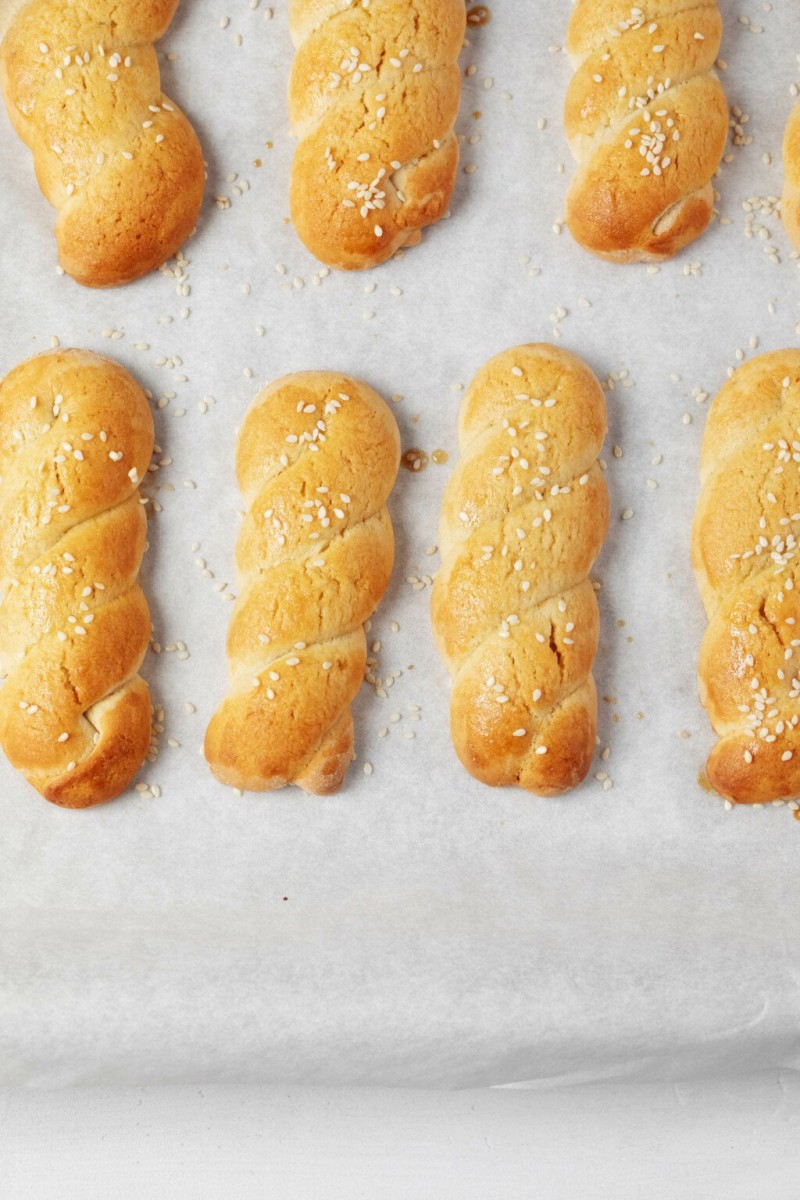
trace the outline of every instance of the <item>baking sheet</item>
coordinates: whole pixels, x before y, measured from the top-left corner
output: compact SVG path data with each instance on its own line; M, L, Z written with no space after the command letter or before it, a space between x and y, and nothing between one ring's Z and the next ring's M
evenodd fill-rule
M697 1071L799 1065L800 947L797 924L799 826L786 808L728 811L696 781L713 738L696 694L695 665L704 623L687 550L707 392L713 394L742 355L797 344L798 266L768 202L747 215L743 200L780 193L780 141L795 79L800 16L790 0L725 4L728 98L751 117L719 178L723 223L658 273L596 262L556 229L571 168L559 117L570 68L560 49L569 6L496 0L488 25L470 30L460 130L466 140L452 215L403 258L369 274L323 276L288 224L287 181L292 152L283 103L290 57L286 4L186 1L161 48L166 89L196 120L209 162L209 198L182 267L121 290L92 294L56 273L51 213L37 190L27 152L0 121L0 371L51 345L51 339L113 353L153 392L161 466L150 478L151 547L142 572L162 653L149 655L144 671L165 714L160 756L139 777L150 789L90 812L66 812L43 803L5 763L0 763L0 1084L146 1083L215 1080L456 1086L684 1076ZM488 356L522 341L557 338L609 381L611 530L601 561L600 741L610 752L575 795L552 801L480 787L458 766L447 735L448 679L433 650L427 612L440 498L450 466L401 473L390 505L398 538L395 579L370 629L381 678L400 672L384 698L365 685L355 708L358 758L340 795L322 800L296 792L240 797L214 783L200 755L204 727L225 687L224 645L240 502L232 473L236 428L258 387L289 369L328 368L352 372L393 397L405 447L456 454L456 420L463 387Z

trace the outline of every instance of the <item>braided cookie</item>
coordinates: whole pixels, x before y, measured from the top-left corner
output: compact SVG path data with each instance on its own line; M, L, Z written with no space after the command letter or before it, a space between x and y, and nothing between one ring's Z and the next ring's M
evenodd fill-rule
M9 760L46 799L64 807L81 808L107 801L126 789L141 765L149 746L151 726L148 686L137 674L148 647L151 627L146 600L136 580L146 541L146 522L137 487L149 467L153 446L153 423L146 397L128 373L110 359L75 350L43 354L17 367L0 384L0 657L6 678L0 692L0 743Z
M204 191L204 166L200 144L186 117L162 93L156 52L151 44L166 32L179 0L30 0L14 19L0 49L0 79L9 115L18 134L33 152L36 175L45 196L58 212L55 229L60 265L84 286L102 287L128 283L161 265L180 248L195 226Z
M221 782L247 790L265 792L293 782L308 792L327 794L340 787L353 756L354 734L350 708L365 674L366 640L363 628L387 587L393 564L393 531L385 504L399 468L399 436L395 420L382 399L363 383L329 372L302 372L279 379L261 392L248 413L237 443L237 478L248 508L236 548L241 589L227 639L232 687L207 729L205 748L210 768Z
M739 368L717 396L708 415L701 460L702 489L691 538L693 563L709 622L702 646L699 667L700 694L719 739L707 761L708 782L723 796L737 803L767 802L800 795L800 600L797 532L800 527L800 350L788 350L762 355Z
M599 617L595 594L587 575L601 548L608 526L608 494L597 458L606 433L606 409L601 387L591 371L575 356L549 345L526 345L499 354L481 369L464 398L458 427L462 457L446 489L440 529L441 568L432 593L432 618L438 648L453 677L451 732L458 756L471 774L488 785L516 785L545 797L574 787L587 773L595 747L597 704L592 669L598 643Z
M781 205L782 219L787 232L795 247L800 248L800 102L794 106L786 126L783 145L783 157L785 176Z
M722 21L716 0L642 0L642 6L631 6L630 0L576 0L569 27L567 46L575 71L565 102L565 131L578 166L567 196L567 223L577 242L603 258L623 262L658 260L671 256L704 232L712 216L714 197L712 180L723 155L728 133L728 108L723 90L713 70L721 39Z
M292 131L300 140L292 169L291 210L295 228L308 249L325 264L344 269L360 269L380 264L401 247L419 243L422 229L445 216L454 188L459 154L453 129L460 101L460 76L457 61L466 29L464 0L370 0L290 0L290 29L297 51L291 74L289 104Z

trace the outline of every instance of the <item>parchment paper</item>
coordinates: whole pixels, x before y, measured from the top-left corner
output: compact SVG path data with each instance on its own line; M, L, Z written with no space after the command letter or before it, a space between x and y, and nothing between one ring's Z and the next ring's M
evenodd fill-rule
M692 392L716 392L737 356L797 343L798 265L774 214L750 218L770 235L746 238L745 198L780 193L780 140L792 100L800 19L792 0L725 4L728 98L751 117L719 178L721 223L660 273L599 263L555 230L571 168L559 118L570 65L560 51L569 5L494 0L490 23L470 31L460 129L466 140L452 218L427 234L421 246L373 273L322 277L288 223L287 184L292 150L283 101L291 53L285 0L253 8L246 0L186 0L162 47L165 87L197 122L209 161L209 199L178 278L158 274L129 288L95 294L56 274L51 212L37 190L28 153L0 119L0 371L59 341L113 353L153 392L162 467L150 478L151 544L143 574L162 653L149 655L145 671L165 715L160 755L139 777L151 789L84 813L47 806L5 763L0 764L0 1083L45 1085L219 1080L450 1086L686 1075L700 1071L800 1065L800 944L797 916L800 827L787 808L729 812L696 782L713 738L697 697L695 667L704 621L688 558L705 408ZM610 748L581 790L559 801L482 788L461 770L448 739L448 677L433 651L427 612L439 502L453 460L460 389L489 356L513 344L557 336L612 384L607 454L613 525L601 561L600 748ZM213 782L200 754L204 726L225 688L224 648L240 502L232 473L236 428L256 390L283 371L332 367L363 377L395 402L405 448L448 451L451 463L400 475L391 505L398 540L395 579L370 629L386 699L366 684L356 706L358 758L340 795L320 801L293 791L241 798Z

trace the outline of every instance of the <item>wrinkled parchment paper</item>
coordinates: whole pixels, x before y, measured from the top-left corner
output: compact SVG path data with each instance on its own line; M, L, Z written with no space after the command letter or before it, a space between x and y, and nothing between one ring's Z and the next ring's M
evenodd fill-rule
M719 177L721 224L660 272L606 265L587 256L556 228L571 167L559 117L570 68L560 49L569 5L497 0L464 51L463 165L451 215L414 250L371 274L322 275L288 224L287 183L292 150L283 104L291 52L285 0L271 7L242 0L186 0L161 48L165 87L195 119L209 162L209 200L182 265L125 289L95 294L56 274L51 212L37 190L28 153L0 119L0 372L58 340L115 354L153 393L161 467L150 477L151 543L143 574L161 650L144 668L164 717L159 758L139 778L148 788L92 812L64 812L45 803L0 762L0 1083L45 1085L209 1080L459 1086L636 1077L799 1064L800 944L797 929L799 826L786 808L729 812L697 783L713 735L696 696L695 666L704 620L689 566L689 526L698 488L698 454L707 402L742 355L797 343L799 269L768 201L747 215L743 200L780 194L780 143L797 69L799 17L790 0L736 0L726 8L725 85L747 120ZM610 381L608 463L613 525L601 560L600 749L588 783L559 801L485 789L463 773L449 744L447 675L433 652L427 612L440 498L456 452L456 420L463 387L488 356L521 341L558 339ZM200 754L204 727L226 684L224 647L240 501L232 472L236 429L255 391L281 372L328 367L361 376L394 400L405 449L445 450L451 463L400 475L391 505L398 540L395 577L369 633L386 699L365 684L356 706L358 756L342 794L322 801L295 792L239 797L213 782Z

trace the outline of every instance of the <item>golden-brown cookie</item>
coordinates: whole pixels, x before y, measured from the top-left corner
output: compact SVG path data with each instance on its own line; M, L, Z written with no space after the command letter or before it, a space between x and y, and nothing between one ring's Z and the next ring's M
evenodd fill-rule
M737 803L763 802L800 796L800 605L798 547L800 532L800 350L785 350L759 356L739 368L720 392L709 411L703 443L701 467L702 489L691 537L693 563L709 622L701 649L699 676L701 697L720 740L711 751L707 766L708 781L721 795Z
M195 227L204 191L204 164L198 138L185 116L161 91L159 66L153 43L167 31L179 0L29 0L15 17L0 47L0 82L10 118L19 136L32 150L38 183L58 214L55 229L60 265L81 284L99 288L127 283L160 266L180 248Z
M366 657L365 625L388 585L393 562L394 540L386 503L399 467L399 435L394 418L381 397L365 384L341 375L322 371L297 373L275 381L259 394L244 421L237 448L237 478L248 509L237 543L237 563L241 587L227 638L231 688L207 730L205 752L213 773L224 783L251 791L272 790L293 782L308 792L326 794L339 788L353 756L354 733L350 707L364 677Z
M786 126L783 145L784 183L781 204L782 219L787 232L795 247L800 250L800 102L793 107Z
M499 354L482 368L464 397L458 430L462 457L446 489L440 529L441 569L436 578L432 598L432 618L438 648L453 678L451 732L458 756L471 775L490 785L516 785L546 797L576 786L586 774L594 754L597 710L592 668L598 645L599 617L595 593L587 577L605 538L609 518L608 491L597 459L606 433L606 407L601 387L590 369L573 355L550 345L523 345Z
M723 154L728 132L728 109L724 92L713 70L720 44L723 24L716 0L645 0L633 7L629 0L577 0L569 25L567 47L575 70L564 105L566 134L578 166L567 195L567 223L576 241L602 258L622 262L658 260L670 257L699 236L711 220L714 200L712 180Z
M290 29L297 51L290 80L289 103L292 131L300 139L291 174L291 213L297 232L310 251L322 262L341 269L361 269L382 263L400 248L418 243L422 229L445 216L454 189L459 150L453 130L460 102L460 75L457 62L465 31L464 0L372 0L367 4L350 0L290 0Z
M48 801L79 809L106 801L125 790L141 766L150 742L151 714L148 688L138 673L149 643L151 626L146 598L136 581L146 542L146 521L137 486L151 463L154 424L146 396L128 373L114 361L88 352L69 350L39 355L10 372L0 386L0 660L6 677L0 692L0 744L8 759Z

